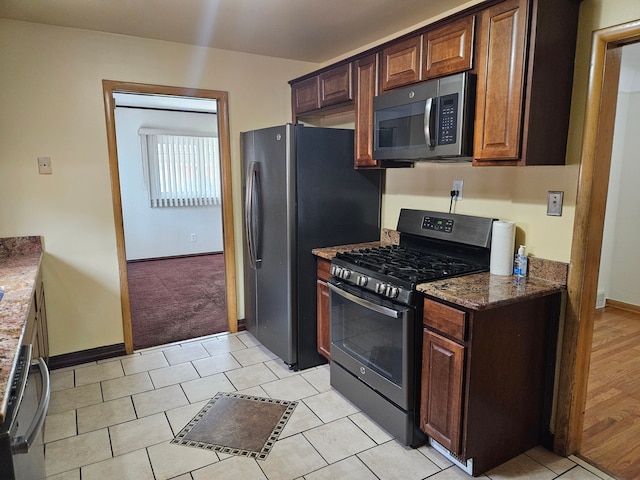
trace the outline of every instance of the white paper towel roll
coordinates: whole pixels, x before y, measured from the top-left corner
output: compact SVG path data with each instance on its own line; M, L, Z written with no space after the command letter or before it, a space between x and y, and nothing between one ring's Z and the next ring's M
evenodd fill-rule
M515 223L506 221L494 221L492 227L491 253L490 256L490 273L497 275L511 275L513 272L513 267L515 240Z

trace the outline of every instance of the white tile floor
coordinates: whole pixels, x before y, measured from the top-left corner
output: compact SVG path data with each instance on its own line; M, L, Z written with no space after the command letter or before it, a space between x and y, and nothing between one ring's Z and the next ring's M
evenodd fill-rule
M132 355L52 372L52 398L45 428L47 480L54 480L165 480L169 479L184 480L338 480L342 479L419 480L458 480L471 478L430 447L412 449L403 447L329 386L328 365L294 373L246 332L224 334L137 352ZM300 402L265 462L171 444L171 440L216 393L232 391ZM534 449L488 472L480 478L544 480L548 479L593 480L610 478L577 459L559 457L541 448Z

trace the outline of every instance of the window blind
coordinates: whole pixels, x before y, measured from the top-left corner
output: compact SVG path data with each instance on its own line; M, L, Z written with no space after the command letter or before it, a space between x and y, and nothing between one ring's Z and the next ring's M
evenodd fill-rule
M220 164L219 159L218 138L214 136L195 134L177 134L147 129L139 129L143 152L143 162L149 182L150 207L179 207L217 205L221 204Z

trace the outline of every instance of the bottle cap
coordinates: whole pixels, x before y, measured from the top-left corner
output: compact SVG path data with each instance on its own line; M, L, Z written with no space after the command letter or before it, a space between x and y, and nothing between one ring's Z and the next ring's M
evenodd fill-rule
M522 245L521 244L518 250L518 255L523 255L525 254L525 250L526 246Z

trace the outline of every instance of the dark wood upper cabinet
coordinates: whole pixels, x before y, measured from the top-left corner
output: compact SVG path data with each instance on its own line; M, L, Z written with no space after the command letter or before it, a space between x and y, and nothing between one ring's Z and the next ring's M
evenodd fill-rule
M391 89L420 81L422 77L421 72L422 61L421 57L422 45L422 36L420 35L394 43L387 47L383 48L382 53L380 80L381 91L385 91Z
M524 82L524 58L527 23L527 0L510 0L485 10L480 15L478 34L478 44L479 60L477 66L478 75L474 141L474 159L493 159L518 160L520 153L520 140Z
M292 85L292 105L294 114L299 114L318 109L320 108L319 81L319 77L315 76L314 77L301 81Z
M473 165L557 165L565 163L573 78L573 71L580 0L488 0L402 37L310 74L291 81L293 122L303 119L317 121L347 113L355 128L355 153L354 164L356 168L383 168L390 165L373 159L373 97L403 86L468 70L477 74L476 92Z
M426 32L423 36L423 78L428 79L460 72L472 69L473 65L474 32L475 20L475 15L469 15L453 22Z
M580 2L576 0L507 0L484 10L478 14L476 64L478 76L474 142L474 165L559 165L565 163L566 149L570 111L577 26Z
M353 64L353 72L355 89L355 168L379 167L379 162L373 159L373 98L378 92L378 54L373 54L356 60Z
M321 108L353 100L352 76L351 64L344 64L319 75L320 108Z
M348 104L353 101L353 92L351 63L346 63L313 76L297 81L290 82L292 90L292 109L295 123L298 115L316 111L326 107L333 107L337 105Z

